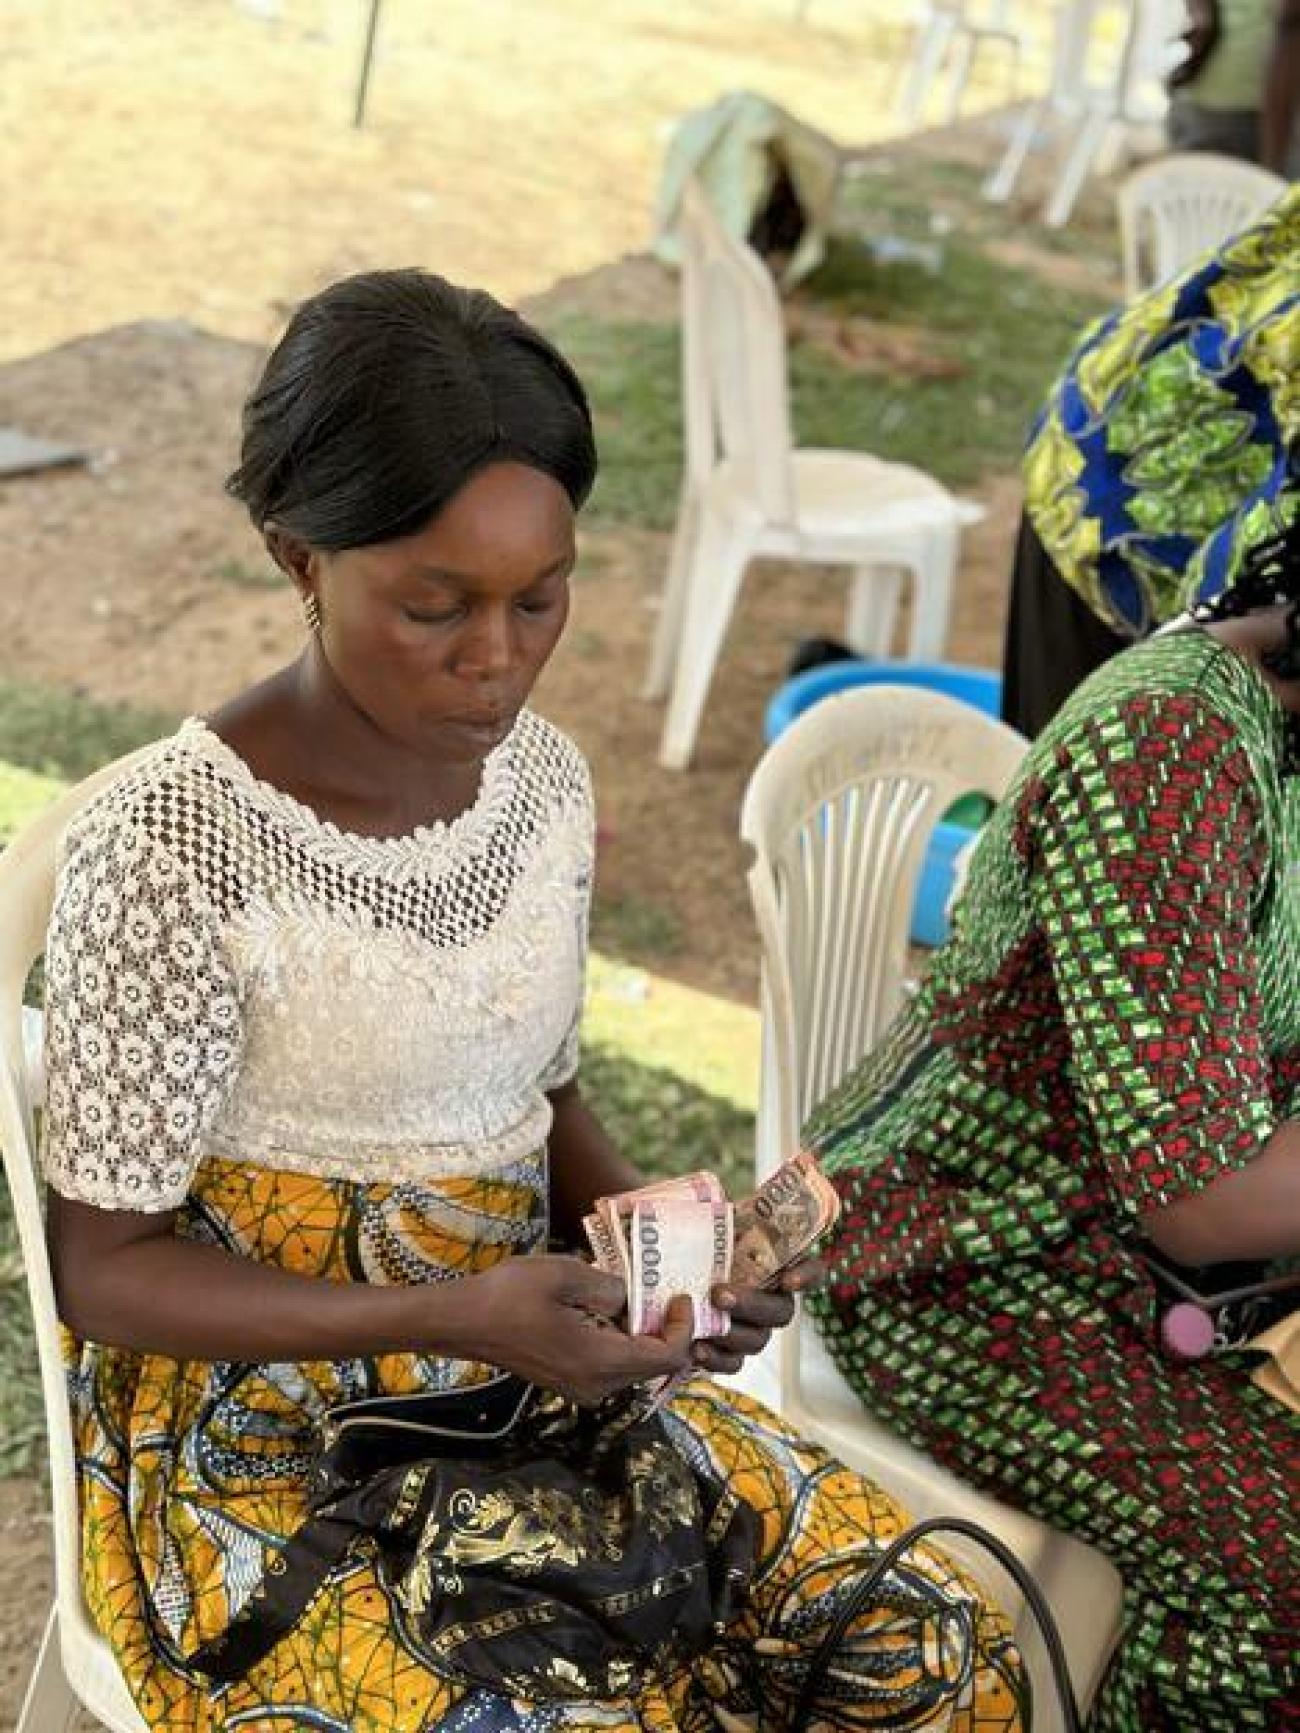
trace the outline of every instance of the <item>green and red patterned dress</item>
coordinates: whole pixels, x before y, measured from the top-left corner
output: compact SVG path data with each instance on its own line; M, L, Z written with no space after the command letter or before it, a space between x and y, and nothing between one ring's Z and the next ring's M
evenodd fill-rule
M1251 1383L1241 1357L1175 1363L1158 1346L1155 1295L1129 1244L1143 1214L1248 1163L1294 1103L1300 1076L1300 778L1291 773L1292 723L1255 667L1200 630L1160 636L1112 660L1076 693L1038 741L978 846L953 935L919 994L874 1054L819 1108L808 1131L846 1206L830 1255L830 1285L811 1302L836 1360L870 1409L964 1477L1105 1550L1126 1580L1125 1633L1089 1725L1100 1733L1232 1733L1300 1728L1300 1420Z

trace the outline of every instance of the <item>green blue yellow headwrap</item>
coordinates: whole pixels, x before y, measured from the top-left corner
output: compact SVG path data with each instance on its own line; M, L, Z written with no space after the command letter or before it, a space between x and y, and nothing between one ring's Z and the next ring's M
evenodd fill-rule
M1297 185L1255 225L1187 272L1092 326L1078 347L1033 429L1025 460L1026 509L1050 558L1063 577L1113 631L1134 638L1233 585L1251 546L1275 536L1300 514L1296 480L1300 448L1300 191Z

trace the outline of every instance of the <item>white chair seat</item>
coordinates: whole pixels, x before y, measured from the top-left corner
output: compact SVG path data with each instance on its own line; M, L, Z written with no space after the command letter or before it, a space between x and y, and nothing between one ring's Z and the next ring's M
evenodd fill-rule
M726 1383L781 1413L794 1428L897 1499L913 1522L933 1517L961 1517L991 1531L1007 1544L1040 1585L1063 1632L1076 1692L1084 1704L1095 1694L1116 1636L1123 1583L1113 1566L1096 1550L973 1488L902 1438L868 1411L842 1377L817 1332L805 1321L798 1327L799 1397L783 1402L780 1363L783 1344L777 1340ZM1032 1614L1012 1579L999 1570L985 1550L956 1535L936 1540L982 1580L998 1570L998 1599L1045 1690L1046 1662ZM1054 1706L1045 1701L1036 1713L1035 1733L1060 1733Z
M989 1529L1007 1544L1041 1587L1064 1634L1079 1700L1088 1702L1100 1682L1117 1630L1123 1583L1113 1566L1096 1550L973 1488L901 1438L868 1412L840 1375L816 1331L805 1325L800 1332L802 1405L787 1415L801 1431L813 1437L848 1466L870 1477L897 1496L915 1520L943 1516L964 1518ZM1035 1661L1039 1644L1033 1617L1011 1579L999 1573L1000 1601L1022 1645ZM939 1542L983 1578L990 1569L989 1555L958 1535ZM1048 1705L1034 1724L1052 1733Z
M835 544L834 558L855 559L859 549L873 550L907 536L967 526L981 520L986 513L978 504L957 499L931 476L913 466L887 461L862 452L802 447L791 454L794 512L792 523L763 522L755 530L756 545L765 555L799 554L808 559L806 543ZM741 514L746 510L749 495L745 482L734 466L722 462L706 484L705 496L711 506ZM870 518L863 513L863 498L870 498Z
M811 537L838 536L865 544L893 535L977 522L985 515L981 506L956 499L930 475L910 465L885 461L868 454L802 447L791 455L798 532ZM871 522L863 522L862 499L868 490L871 498Z

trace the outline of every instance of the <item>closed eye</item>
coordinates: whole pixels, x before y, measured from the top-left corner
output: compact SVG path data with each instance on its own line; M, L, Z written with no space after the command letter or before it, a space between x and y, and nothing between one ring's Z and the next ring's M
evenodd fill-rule
M444 625L453 623L463 615L464 609L458 608L437 612L429 612L403 607L402 612L404 617L413 623L431 625Z

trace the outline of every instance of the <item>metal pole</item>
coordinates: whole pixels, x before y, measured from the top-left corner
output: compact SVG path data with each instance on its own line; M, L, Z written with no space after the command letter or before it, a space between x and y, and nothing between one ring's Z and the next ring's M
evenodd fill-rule
M370 0L370 6L366 37L361 68L357 87L354 116L354 127L360 128L364 121L367 97L382 0Z

